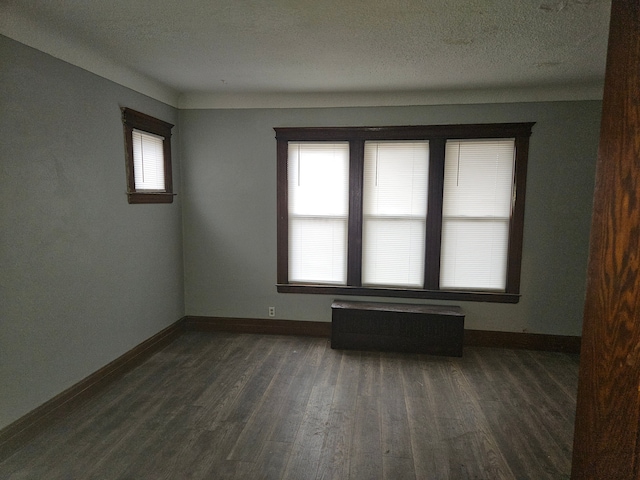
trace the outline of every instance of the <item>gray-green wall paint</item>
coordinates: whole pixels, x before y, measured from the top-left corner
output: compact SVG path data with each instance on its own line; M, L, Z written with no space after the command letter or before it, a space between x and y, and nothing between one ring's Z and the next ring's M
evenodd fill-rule
M464 302L429 302L461 305L466 312L466 328L579 336L581 331L590 220L601 102L571 102L408 107L224 110L180 110L184 189L187 193L183 206L185 250L186 314L191 315L266 318L268 306L276 306L276 318L315 321L330 321L332 296L276 293L276 147L273 126L366 126L455 123L536 122L531 139L527 188L525 229L520 303L515 305Z
M131 205L127 204L122 123L120 119L120 106L126 106L177 124L177 110L11 40L0 36L0 399L0 429L184 316L182 253L181 196L172 205ZM175 179L179 193L178 127L174 128L173 152Z

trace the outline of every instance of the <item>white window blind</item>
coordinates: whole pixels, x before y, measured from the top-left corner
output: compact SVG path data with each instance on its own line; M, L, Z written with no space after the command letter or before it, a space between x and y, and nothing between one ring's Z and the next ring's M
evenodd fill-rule
M425 233L426 223L428 179L429 146L426 142L366 142L364 158L363 225L362 256L362 285L376 285L422 287L424 282Z
M164 191L165 187L163 137L146 132L134 129L132 133L134 169L134 177L136 190L155 190Z
M289 142L288 153L288 200L289 222L289 282L347 284L347 248L349 193L349 143L301 143Z
M511 217L515 148L514 139L450 141L446 143L440 281L440 289L505 290L510 218Z

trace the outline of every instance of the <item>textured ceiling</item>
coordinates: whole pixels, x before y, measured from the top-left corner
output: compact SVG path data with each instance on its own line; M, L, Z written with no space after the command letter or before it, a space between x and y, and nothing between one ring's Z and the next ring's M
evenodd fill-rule
M177 92L238 93L276 93L375 92L570 86L602 83L604 75L610 0L199 0L174 1L96 0L0 0L5 10L19 15L110 61L152 79Z

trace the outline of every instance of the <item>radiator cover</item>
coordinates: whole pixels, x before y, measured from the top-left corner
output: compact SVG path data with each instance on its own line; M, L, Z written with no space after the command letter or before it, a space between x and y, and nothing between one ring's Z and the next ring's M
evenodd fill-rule
M407 352L452 356L462 356L464 329L464 313L460 307L428 305L335 301L332 305L332 320L331 347L335 349L348 349Z

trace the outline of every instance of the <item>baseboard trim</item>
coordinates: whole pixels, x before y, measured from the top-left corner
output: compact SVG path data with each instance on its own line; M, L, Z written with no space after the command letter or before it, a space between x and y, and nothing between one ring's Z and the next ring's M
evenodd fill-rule
M196 331L211 332L220 331L240 333L267 334L292 335L320 337L330 337L331 333L331 323L327 322L322 322L268 319L242 318L216 317L196 316L185 316L185 329L189 331Z
M0 460L6 458L57 419L63 416L100 392L103 388L141 363L150 356L169 344L184 332L184 317L138 345L121 356L12 423L0 430Z
M220 331L240 333L295 335L300 335L320 337L331 337L331 322L311 322L307 321L220 317L198 316L185 316L185 329L192 331L215 332ZM568 353L580 353L581 337L540 334L475 330L465 329L464 334L464 345L501 348L522 349L563 352Z
M464 337L464 346L477 346L486 347L548 351L579 354L581 346L581 337L577 336L563 336L543 334L473 330L465 330Z

